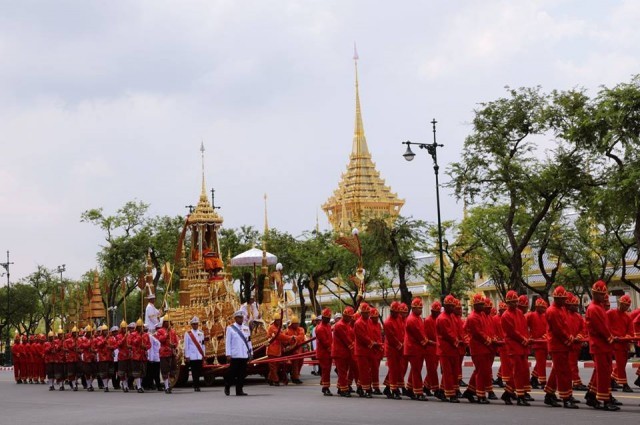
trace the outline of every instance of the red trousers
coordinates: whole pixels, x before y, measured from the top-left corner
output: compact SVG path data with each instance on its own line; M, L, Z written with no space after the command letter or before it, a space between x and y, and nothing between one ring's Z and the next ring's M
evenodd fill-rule
M616 364L613 374L612 378L620 385L628 384L627 383L626 367L628 360L628 350L622 350L616 349L613 353Z
M334 358L334 362L336 366L337 370L338 376L337 386L339 391L347 391L349 388L349 378L350 366L352 362L352 358Z
M440 363L442 375L442 388L443 388L445 397L450 398L456 396L456 387L458 383L458 378L457 369L459 366L459 356L440 356Z
M280 362L271 362L273 363L269 363L269 371L268 380L275 383L279 382L280 375L280 371L282 367L282 363ZM270 359L279 357L277 356L269 356Z
M401 360L401 366L400 377L399 386L403 388L405 387L405 379L407 372L409 361L408 363L408 358L402 355Z
M569 400L572 395L572 373L570 367L568 367L570 351L565 351L563 352L551 352L552 361L553 363L549 378L548 384L545 388L545 392L550 393L554 393L557 388L559 396L563 401Z
M491 382L492 370L493 354L483 354L479 355L471 355L475 368L469 381L469 389L475 392L478 398L485 398L487 389L491 388L492 380Z
M594 362L594 370L589 385L589 391L596 393L596 399L603 402L605 401L609 401L611 396L611 389L610 385L612 364L611 366L611 353L601 353L592 355Z
M433 391L437 390L439 387L439 380L437 368L438 368L438 356L435 354L427 354L425 357L426 371L426 375L423 384L425 387Z
M14 358L13 363L14 377L16 382L21 379L23 379L23 376L21 376L21 360L17 359Z
M527 355L523 354L521 355L510 355L510 359L512 364L512 381L516 396L523 397L529 385L529 371Z
M300 375L300 373L303 363L303 359L298 359L296 360L291 360L291 378L294 379L299 379Z
M395 390L401 387L404 387L404 382L401 378L403 358L401 354L394 351L389 353L387 357L388 375L385 383L389 386L391 390Z
M380 382L379 374L381 358L378 353L372 358L371 363L371 385L373 389L380 389Z
M330 388L330 378L332 363L331 357L327 357L325 358L318 358L319 365L321 369L321 379L320 383L323 388Z
M371 390L371 370L372 356L368 355L357 355L356 360L358 371L358 386L362 388L365 391Z
M415 395L423 395L423 384L421 372L423 367L423 361L424 359L422 355L416 356L407 356L409 364L411 365L410 378L411 387Z
M348 381L350 386L353 382L355 380L357 386L359 386L360 385L359 380L359 375L357 362L354 355L354 357L350 358L349 366Z
M546 364L548 352L547 349L541 348L535 348L534 353L536 362L531 375L532 377L536 377L541 385L543 385L547 382L546 375Z
M572 349L569 353L569 366L571 371L572 383L573 386L582 385L582 382L579 373L578 362L580 351L580 349Z

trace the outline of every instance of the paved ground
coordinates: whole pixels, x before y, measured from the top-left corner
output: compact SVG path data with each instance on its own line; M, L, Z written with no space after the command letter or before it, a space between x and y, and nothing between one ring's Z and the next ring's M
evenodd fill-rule
M309 369L305 367L303 374L304 386L269 387L254 378L245 389L250 395L246 397L224 396L220 381L196 394L189 388L175 389L172 395L154 392L144 394L113 392L49 392L46 385L17 385L12 382L12 372L0 371L0 424L39 424L92 425L124 423L149 424L201 424L222 423L226 425L259 425L339 424L344 425L367 424L417 424L421 423L472 424L535 424L546 423L569 424L615 421L616 424L640 424L640 388L633 395L616 391L615 396L625 404L620 412L610 413L594 410L583 405L579 410L546 407L542 402L543 393L536 389L532 394L536 400L531 407L504 406L500 401L487 406L471 405L464 401L456 405L432 400L426 403L408 400L396 401L377 397L372 400L354 398L324 397L320 394L319 379L309 374ZM583 380L588 380L592 369L582 369ZM465 368L465 379L472 370ZM635 371L629 368L629 376L634 376ZM582 399L584 393L578 393L575 397Z

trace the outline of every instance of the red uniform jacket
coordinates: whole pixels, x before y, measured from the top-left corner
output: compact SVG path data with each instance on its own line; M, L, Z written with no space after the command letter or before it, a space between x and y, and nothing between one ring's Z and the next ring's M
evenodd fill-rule
M443 311L436 320L436 330L438 339L437 344L437 354L440 356L459 356L458 346L460 343L455 315L454 313L448 314Z
M65 363L66 361L66 356L64 350L64 340L58 338L54 340L55 354L56 352L54 362L57 363Z
M160 328L155 335L158 340L161 344L159 352L159 356L162 358L171 357L173 354L179 343L177 335L173 329L168 330L163 328Z
M469 337L464 330L465 321L460 315L454 314L453 316L455 320L457 326L458 336L461 342L458 346L458 351L459 355L464 356L466 352L466 347L469 343Z
M129 360L132 358L131 353L131 348L128 344L128 335L126 334L119 333L117 336L118 360L119 362Z
M595 301L592 301L589 305L586 312L586 318L587 330L589 334L590 352L592 354L603 354L612 353L612 346L613 336L611 333L608 322L606 313L603 307Z
M431 356L436 355L437 349L437 341L436 320L429 314L424 320L423 324L425 336L429 342L425 348L424 351L425 356Z
M270 356L278 356L278 357L282 355L283 346L291 342L291 337L286 335L279 327L274 324L271 324L267 332L267 337L270 342L267 348L267 355Z
M331 352L333 341L333 335L330 323L321 323L315 328L316 338L316 357L319 359L331 359Z
M633 330L631 317L627 312L623 312L617 309L615 309L606 311L607 318L612 336L621 337L630 336L634 334ZM613 347L616 350L623 351L628 350L629 342L614 342Z
M82 361L87 363L96 361L96 354L93 350L93 339L89 338L83 336L83 337L78 338L78 346L82 353Z
M404 349L404 356L424 356L424 349L428 342L427 338L424 332L424 323L422 318L418 315L411 312L407 318L405 326Z
M528 338L528 333L526 321L523 313L517 308L509 308L502 314L501 323L505 338L505 347L509 355L527 355L529 352L529 348L523 344Z
M391 355L402 355L403 351L402 346L404 341L404 337L402 333L400 328L402 324L398 318L393 319L390 315L384 322L385 344L385 353L387 357Z
M496 315L491 317L492 321L493 321L494 327L495 335L498 340L504 340L504 333L502 327L501 321L501 317L500 315Z
M78 353L79 347L77 344L77 338L70 337L65 339L63 345L65 353L66 363L74 363L79 361L79 355Z
M468 317L465 323L465 330L470 339L469 343L469 347L471 355L493 354L493 350L491 346L492 338L488 326L490 322L487 319L485 314L473 311Z
M296 354L301 352L303 348L302 344L306 339L304 330L301 326L294 330L293 328L289 327L284 333L289 338L289 342L287 345L287 350L286 355ZM293 347L297 347L294 350Z
M53 341L48 341L44 343L44 359L45 363L55 363L56 353L56 347L55 340Z
M567 344L572 336L571 332L569 312L563 307L558 307L554 302L548 309L546 313L549 331L548 350L550 352L565 352L570 350L571 346Z
M148 332L143 332L141 335L141 350L142 348L141 357L142 355L141 361L147 361L148 359L148 350L150 350L152 344L151 343L150 336Z
M365 319L361 316L355 323L354 327L355 339L355 347L354 354L357 356L373 356L373 351L374 341L371 337L370 319Z
M380 322L374 323L372 319L369 320L370 330L370 335L373 341L377 342L378 344L374 350L373 354L376 359L382 359L384 353L382 337L382 328Z
M355 337L354 332L350 325L341 320L334 326L332 353L332 358L351 358L353 350Z
M545 313L540 313L536 311L532 311L525 315L526 320L530 337L534 339L546 339L548 332L548 310L545 315ZM547 349L547 342L535 342L530 346L534 349Z

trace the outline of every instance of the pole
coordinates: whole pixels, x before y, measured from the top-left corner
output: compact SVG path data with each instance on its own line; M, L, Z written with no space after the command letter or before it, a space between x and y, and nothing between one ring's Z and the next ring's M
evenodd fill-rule
M12 364L10 344L10 340L9 319L10 314L9 310L11 305L10 296L10 265L13 264L10 260L10 253L7 249L7 263L0 263L4 267L6 271L7 279L7 294L6 323L7 324L6 329L5 354L5 366L11 366Z
M428 151L432 156L434 163L434 168L436 187L437 214L438 226L439 250L441 294L441 301L447 295L446 290L444 276L443 246L442 237L442 229L440 205L439 188L439 166L437 162L437 157L436 126L437 121L434 118L431 123L433 128L433 149Z

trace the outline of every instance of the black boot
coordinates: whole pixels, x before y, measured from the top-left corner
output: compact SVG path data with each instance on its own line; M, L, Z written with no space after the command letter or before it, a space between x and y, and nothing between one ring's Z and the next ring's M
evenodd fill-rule
M609 411L617 411L621 409L610 401L608 402L604 402L604 404L602 406L602 410Z
M585 395L586 404L591 407L593 407L595 408L599 403L596 398L595 393L588 391Z
M560 407L560 404L553 398L551 393L547 393L545 396L544 400L544 404L548 405L552 407Z
M610 403L616 406L622 406L623 404L622 402L618 401L615 397L611 396L610 401Z
M460 379L459 382L459 386L462 387L467 387L468 385L464 380Z
M610 384L611 388L611 391L617 391L619 387L617 383L614 379L612 379Z
M634 385L637 385L635 386L640 387L640 374L637 379L634 381Z
M634 392L630 387L629 385L625 383L622 387L623 392L629 393L633 393Z
M531 402L535 401L535 399L533 399L529 393L525 393L524 398L526 401Z
M382 395L382 393L379 388L375 388L377 389L374 389L372 394L375 395Z
M564 408L573 409L577 409L579 408L577 404L576 404L571 400L570 399L568 400L563 401L563 406Z
M504 388L504 383L501 377L498 377L497 379L493 381L493 385L495 385L501 388Z
M326 396L333 396L333 395L330 390L329 388L323 388L322 391L323 395Z
M462 397L466 398L470 403L475 403L476 401L473 392L468 389L463 392Z
M458 398L459 397L451 397L449 400L450 403L458 403L460 402Z
M520 396L522 397L517 397L517 405L520 406L530 406L530 405L527 400L526 400L524 396Z
M570 396L569 400L576 404L580 404L582 402L578 400L573 397L573 396L574 395Z
M389 386L385 386L384 391L383 389L383 393L388 399L392 398L392 394L391 390Z
M488 393L488 397L486 397L490 400L498 400L498 398L495 393L496 392L490 391Z
M540 384L538 378L533 376L530 379L530 383L533 389L538 389L540 388Z
M400 400L402 399L401 396L400 391L397 389L392 392L392 398L396 400Z
M578 391L588 391L588 387L583 384L578 384L573 386L573 390Z
M488 401L486 397L480 397L482 398L478 398L478 404L490 404L489 399Z
M511 397L510 393L506 391L502 394L501 398L507 406L508 405L512 405Z

